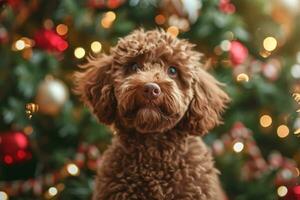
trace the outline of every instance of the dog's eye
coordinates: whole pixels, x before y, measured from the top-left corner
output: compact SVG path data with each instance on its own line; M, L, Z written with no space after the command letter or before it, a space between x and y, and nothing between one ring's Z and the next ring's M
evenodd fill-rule
M172 66L171 65L168 69L168 72L169 76L174 77L176 77L178 72L177 71L176 67Z
M139 67L138 63L134 63L136 62L130 64L130 70L136 72L139 68Z

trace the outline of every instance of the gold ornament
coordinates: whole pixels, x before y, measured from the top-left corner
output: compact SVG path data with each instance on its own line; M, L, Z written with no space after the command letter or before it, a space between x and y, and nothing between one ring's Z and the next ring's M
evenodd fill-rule
M236 78L237 81L240 82L248 82L249 80L249 76L247 74L243 73L239 74L238 75Z
M36 98L36 101L39 106L39 109L42 113L50 115L56 115L60 110L69 97L69 93L67 88L65 84L61 81L50 76L48 76L39 86Z
M33 114L33 113L38 112L39 108L40 107L36 104L34 103L27 103L25 107L26 111L25 111L29 119L31 119Z
M299 105L300 103L300 93L294 93L293 96L295 100L295 102L296 100Z

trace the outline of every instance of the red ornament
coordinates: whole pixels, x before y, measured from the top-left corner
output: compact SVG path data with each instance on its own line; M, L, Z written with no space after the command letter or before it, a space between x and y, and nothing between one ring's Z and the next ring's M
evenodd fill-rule
M248 49L241 43L237 41L232 41L230 46L229 55L230 60L234 66L241 64L247 59L248 55Z
M29 141L27 136L22 132L15 131L11 131L9 132L1 133L0 136L0 162L4 162L4 164L9 165L17 163L21 163L25 161L29 160L32 158L32 154L29 150Z
M88 6L93 8L100 9L107 8L111 9L115 9L121 6L125 1L126 0L88 0Z
M298 184L297 186L291 187L288 188L288 192L286 196L285 195L283 199L286 200L300 200L300 187Z
M68 44L63 37L59 36L56 32L52 30L43 29L37 32L36 33L34 39L36 43L37 46L43 49L50 51L57 51L61 52L65 51L68 47Z
M10 6L15 9L18 8L21 2L21 0L0 0L0 6L6 5L6 4Z
M234 13L236 9L234 5L234 4L231 3L230 0L220 0L219 5L219 10L224 13L226 14L230 14Z

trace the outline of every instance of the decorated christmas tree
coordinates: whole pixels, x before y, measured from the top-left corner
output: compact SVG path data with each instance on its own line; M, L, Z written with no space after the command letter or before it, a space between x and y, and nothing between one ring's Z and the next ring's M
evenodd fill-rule
M300 199L299 175L300 149L300 120L297 113L300 101L300 0L276 0L272 1L256 0L113 0L65 0L57 1L35 0L0 0L0 126L0 200L15 199L91 199L97 166L101 165L101 153L107 148L114 134L95 119L72 91L73 85L72 74L78 69L78 65L85 63L88 56L96 56L101 53L108 53L111 46L115 45L119 38L128 34L137 28L151 29L162 28L175 37L185 38L196 44L196 49L204 54L204 62L209 72L226 85L225 89L232 100L224 117L224 124L208 133L204 139L214 154L217 167L221 173L220 177L227 199L245 200L262 199Z

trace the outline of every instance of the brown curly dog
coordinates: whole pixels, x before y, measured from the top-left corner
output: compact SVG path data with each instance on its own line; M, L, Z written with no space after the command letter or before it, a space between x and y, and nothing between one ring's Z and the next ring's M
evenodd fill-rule
M212 156L199 136L201 136L220 123L220 116L229 100L228 96L220 89L221 84L204 70L200 61L201 54L193 50L193 45L186 41L173 37L162 30L155 30L149 31L137 30L128 36L121 38L115 47L111 48L110 55L103 54L94 59L90 59L81 72L75 73L75 91L89 107L101 122L112 127L117 133L113 140L111 145L103 155L103 161L99 169L94 192L94 200L214 200L221 199L221 191L218 179L218 173L214 166Z

